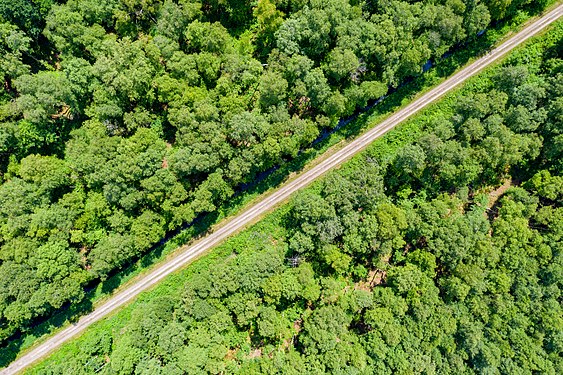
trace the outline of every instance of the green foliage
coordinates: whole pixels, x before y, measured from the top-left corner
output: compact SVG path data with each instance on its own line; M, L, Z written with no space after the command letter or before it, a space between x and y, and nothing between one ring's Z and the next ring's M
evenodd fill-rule
M4 22L9 22L13 24L35 39L37 39L43 28L45 23L45 18L50 9L54 5L54 1L50 0L33 0L29 1L23 0L2 0L0 3L0 19Z
M22 56L30 50L30 38L26 36L23 32L13 25L9 23L2 23L0 26L0 37L1 43L0 52L2 56L0 59L0 75L3 77L4 81L10 80L24 74L28 73L30 67L22 61Z
M147 253L169 233L228 203L243 184L253 183L258 175L306 151L320 133L422 71L422 66L501 18L525 8L526 1L499 2L421 1L415 2L263 0L257 1L52 0L0 1L0 182L0 342L67 304L74 306L84 297L84 290ZM162 343L150 328L126 335L122 342L137 346L129 351L103 341L95 359L82 370L79 358L55 371L98 371L104 364L106 355L114 354L109 368L117 372L226 372L225 357L249 338L254 348L264 339L264 356L280 363L256 364L261 368L279 368L285 359L270 354L274 347L299 348L301 327L322 364L313 366L317 372L369 372L369 361L355 334L341 335L367 306L369 298L344 297L330 277L358 277L374 267L385 268L389 256L416 264L428 278L441 267L427 254L447 258L437 250L447 234L424 233L435 252L424 252L412 259L403 249L414 241L411 219L422 221L392 194L424 191L432 200L442 193L496 183L513 169L541 159L553 177L537 177L529 188L543 198L558 202L557 166L561 152L558 55L524 75L523 69L499 72L497 88L461 98L455 116L445 120L444 131L429 136L410 146L390 164L365 165L360 176L334 176L319 194L302 194L289 215L296 225L287 228L288 238L273 246L268 260L237 258L231 268L216 270L218 282L201 281L200 289L185 293L187 317L169 326L169 316L161 319ZM467 237L466 222L487 228L473 213L450 224L457 239ZM296 323L304 309L312 311L311 325ZM300 265L294 270L283 267L286 252ZM525 218L546 222L545 211L535 219L528 201ZM337 326L329 326L327 310L338 316ZM459 202L444 202L421 203L452 208ZM325 336L342 340L321 348ZM458 252L463 253L477 241L465 241ZM159 353L148 359L143 350ZM385 183L394 169L401 172ZM143 338L147 348L134 344ZM201 335L201 341L192 343L194 335ZM151 325L139 316L139 325ZM541 72L552 69L552 77Z
M500 67L443 103L426 116L423 134L392 154L368 152L294 197L287 208L229 241L220 249L226 256L180 278L176 291L162 299L162 291L133 306L131 316L119 330L112 326L114 344L110 349L105 341L74 349L81 364L107 354L112 371L138 372L177 369L181 372L280 373L558 373L563 366L560 331L563 327L561 303L563 220L561 173L545 153L553 138L550 117L541 115L562 93L546 86L551 73L545 59L524 70L520 65ZM532 127L509 127L510 110L520 105L522 87L530 87L536 105L525 107L538 122ZM523 183L494 193L502 196L487 207L487 194L507 178ZM240 142L256 142L260 121L249 117L244 123L249 127ZM98 198L92 196L91 212L104 212ZM68 268L42 270L52 277L67 272ZM64 373L78 364L72 362L58 367L55 373ZM30 181L35 177L27 165L20 174ZM486 151L492 143L498 146L493 156ZM152 220L143 213L144 223Z

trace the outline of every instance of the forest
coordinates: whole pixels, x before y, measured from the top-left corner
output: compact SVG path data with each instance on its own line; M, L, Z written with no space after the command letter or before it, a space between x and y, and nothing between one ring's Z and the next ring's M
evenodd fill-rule
M104 278L149 250L168 233L221 206L244 184L253 181L258 173L292 159L326 129L420 72L426 63L440 57L452 47L474 38L493 22L512 16L525 7L543 7L547 1L513 0L430 0L405 2L396 0L196 0L0 0L0 144L0 342L31 327L37 319L83 299L86 286ZM449 168L432 189L460 185L483 173L471 158L473 152L445 143L470 163L464 172ZM425 145L414 145L399 163L413 163L413 176L396 176L396 187L412 185L413 190L430 183L419 159ZM539 125L545 120L543 111L533 112L526 101L509 112L527 127L524 115ZM522 137L528 147L508 156L507 163L522 155L538 151L540 137ZM474 130L464 142L486 133L473 117L468 120ZM486 155L502 145L492 142L478 152ZM501 107L506 97L500 93L494 102Z
M416 118L422 131L398 133L398 129L344 166L300 193L287 205L221 247L225 256L186 274L180 287L170 293L164 286L97 330L92 330L31 372L41 374L91 373L178 374L233 373L250 374L563 374L563 23L559 22L552 30Z

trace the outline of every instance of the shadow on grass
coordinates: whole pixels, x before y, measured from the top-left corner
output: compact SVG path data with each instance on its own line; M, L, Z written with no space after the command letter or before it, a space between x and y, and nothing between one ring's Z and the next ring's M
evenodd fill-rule
M5 367L16 358L18 354L37 338L47 335L68 322L75 322L82 316L92 311L95 301L101 297L109 295L119 287L143 270L157 263L174 249L196 237L204 235L209 232L210 228L225 216L236 212L252 196L257 196L283 183L292 173L301 171L310 162L340 140L354 138L367 128L374 116L380 116L391 113L400 107L405 100L436 84L437 80L449 76L461 66L465 65L470 59L485 53L493 46L498 37L495 33L512 24L513 20L509 20L496 25L480 37L468 43L454 47L447 57L439 60L429 72L413 78L391 93L374 107L372 102L367 111L359 111L349 119L345 119L346 125L329 134L308 149L304 150L294 159L258 175L254 182L243 186L229 201L214 212L202 216L178 229L167 234L167 236L140 258L132 260L120 269L113 272L104 280L95 280L86 286L85 296L80 302L66 304L43 319L37 319L27 331L14 334L9 340L4 341L0 353L0 367ZM530 16L542 13L540 9L529 12Z

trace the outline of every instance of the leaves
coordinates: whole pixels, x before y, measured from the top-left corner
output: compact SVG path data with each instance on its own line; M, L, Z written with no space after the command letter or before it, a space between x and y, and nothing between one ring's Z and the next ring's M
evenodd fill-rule
M254 183L259 174L292 159L308 149L319 134L422 71L423 65L486 28L490 21L524 8L526 2L396 1L240 1L66 0L0 1L0 177L0 341L36 323L36 319L83 298L83 288L147 253L170 232L227 203L245 184ZM257 370L286 373L289 362L300 372L364 373L394 371L464 372L463 358L454 356L453 329L431 310L440 308L430 279L444 276L437 282L449 302L474 303L478 293L512 293L513 278L486 268L502 264L530 265L521 253L529 253L546 271L546 279L557 279L557 207L537 206L547 200L552 205L559 204L560 99L555 40L543 64L539 51L526 67L502 68L473 93L458 98L451 113L443 114L421 138L389 160L361 161L362 169L340 173L319 186L319 193L302 193L294 202L283 239L254 239L255 257L245 258L243 248L233 249L234 263L212 271L213 280L199 287L185 318L170 323L172 317L133 320L143 328L104 348L88 366L79 364L87 355L56 366L55 372L99 371L111 355L107 368L119 372L237 372L224 364L228 357L242 366L254 355ZM361 319L372 303L358 291L387 282L401 292L415 319L430 323L421 329L394 316L392 328L403 324L412 337L385 329L366 340L375 346L364 349L362 334L371 330ZM493 227L494 243L487 240L491 226L473 197L510 174L533 164L539 166L527 188L542 199L537 201L516 190L492 210L500 215ZM470 366L492 368L503 358L491 343L474 349L470 344ZM558 351L558 335L547 332L552 353ZM531 226L549 227L549 235L538 236ZM372 363L365 352L377 358L390 358L386 364ZM526 301L526 290L517 290L518 301ZM521 247L506 238L510 235L523 241ZM527 342L519 330L513 342ZM414 349L425 345L436 351L418 352ZM535 292L537 283L519 281ZM452 354L441 362L437 353ZM393 273L395 265L409 271ZM355 280L369 275L371 282ZM499 247L511 247L505 255ZM319 353L304 359L303 353Z

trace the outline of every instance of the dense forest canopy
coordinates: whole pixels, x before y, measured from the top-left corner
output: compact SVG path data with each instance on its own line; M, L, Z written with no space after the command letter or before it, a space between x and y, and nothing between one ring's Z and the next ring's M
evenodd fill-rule
M425 128L415 140L407 133L408 143L394 152L376 147L296 196L288 207L223 246L229 252L210 267L188 275L175 295L157 291L134 306L122 326L86 334L67 354L36 369L37 373L62 374L69 373L202 374L206 373L273 374L563 374L563 22L541 40L512 56L505 64L472 81L471 85L421 117Z
M0 0L0 143L0 341L68 302L81 301L86 283L103 277L149 249L170 231L225 202L242 183L252 181L257 173L294 157L315 139L321 130L333 127L338 121L422 70L427 60L439 57L453 45L472 38L492 22L511 15L532 1L431 0L406 2L393 0L261 0L257 1L217 0L199 2L188 0ZM544 99L546 89L539 84L532 95L526 89L508 104L502 91L494 99L498 106L515 104L509 113L517 119L526 116L539 127L546 115L528 105ZM456 171L456 160L438 185L457 185L485 172L472 163L464 173ZM539 137L523 137L526 147L514 141L517 154L506 154L507 161L497 161L491 173L520 155L533 157L541 142ZM486 133L477 114L466 118L475 128L464 143ZM446 141L447 145L465 152L456 158L470 160L470 152ZM481 153L492 152L503 143L493 140ZM410 156L422 154L426 144L413 146ZM421 168L417 184L429 183Z

